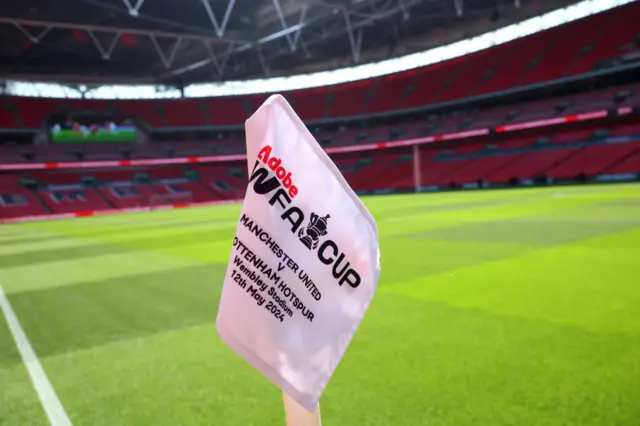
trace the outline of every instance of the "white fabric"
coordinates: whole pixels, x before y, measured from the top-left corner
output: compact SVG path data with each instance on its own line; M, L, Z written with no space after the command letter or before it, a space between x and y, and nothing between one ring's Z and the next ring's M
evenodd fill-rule
M230 347L306 409L312 411L316 406L329 380L343 356L375 293L380 272L378 239L375 221L325 153L283 97L276 95L270 97L246 123L249 182L225 280L217 318L217 328L222 338ZM316 225L309 228L311 219Z

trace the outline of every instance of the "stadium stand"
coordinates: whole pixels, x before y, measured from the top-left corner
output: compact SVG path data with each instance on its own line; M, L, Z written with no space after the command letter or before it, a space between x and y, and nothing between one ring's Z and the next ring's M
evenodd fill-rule
M630 122L619 124L606 124L570 129L566 125L556 126L552 132L545 128L521 135L504 133L490 134L465 143L453 141L422 145L418 148L419 162L420 188L443 188L490 184L505 185L519 183L534 179L585 180L609 174L640 173L640 124ZM152 199L169 195L162 203L175 204L210 202L240 198L247 183L245 162L224 162L219 163L178 166L132 167L79 172L74 170L31 171L21 177L36 182L27 188L13 175L5 174L1 181L2 218L30 215L107 210L146 206L150 204ZM414 189L416 184L413 166L415 151L410 147L368 150L333 155L336 163L356 191L377 193ZM173 195L189 194L181 200Z
M614 63L617 58L636 49L637 23L640 18L640 2L633 3L557 27L467 56L424 68L384 77L323 88L290 93L286 95L304 120L313 120L329 117L343 117L417 107L482 95L585 73ZM242 123L267 95L261 95L247 102L247 97L236 96L216 98L172 100L97 101L89 100L6 97L0 109L0 127L36 129L41 126L48 115L61 110L89 110L100 111L113 110L139 118L154 128L173 127L238 125ZM596 27L599 31L586 31ZM585 43L584 33L589 34Z
M20 183L18 177L11 175L0 176L0 217L5 218L25 217L43 215L52 213L44 204L35 192L24 187Z
M40 197L53 213L68 213L80 211L97 211L109 209L109 206L102 197L99 196L94 189L85 187L79 184L75 185L64 185L62 186L50 185L45 189L39 191Z
M118 209L122 209L149 205L151 198L156 194L148 185L136 184L131 181L117 181L97 188L98 193L104 198L111 208Z
M472 110L460 112L453 116L432 116L428 122L407 123L399 125L383 125L365 129L337 130L316 132L317 140L326 141L333 147L352 145L362 143L382 142L394 139L394 134L407 138L452 133L458 131L491 127L499 128L520 123L598 111L610 110L628 106L640 105L640 84L629 84L622 86L581 94L525 103L514 106L490 108L478 111ZM0 148L0 161L9 163L35 161L42 162L65 161L77 161L77 151L82 151L84 160L112 160L124 158L121 152L129 151L128 158L164 158L170 156L206 156L216 154L226 154L243 153L244 145L240 137L199 142L191 141L167 141L157 142L149 145L119 143L117 150L112 144L67 144L55 146L32 146L27 149L33 154L30 161L22 155L16 149ZM136 104L143 104L138 101L130 101Z
M324 146L355 190L370 193L541 183L556 181L592 181L611 175L640 174L640 124L636 123L640 104L640 83L635 79L595 86L592 90L508 102L500 100L480 106L467 102L472 98L569 77L620 64L620 57L636 50L640 2L633 3L460 58L422 68L363 81L286 93L286 97ZM68 143L56 145L0 145L0 217L5 218L138 208L153 205L173 206L241 199L247 184L244 144L239 125L267 98L268 94L195 99L125 100L55 99L4 96L0 105L0 130L42 129L50 115L78 111L134 117L153 134L151 143ZM406 120L371 122L370 114L429 107L435 112ZM323 120L356 117L347 124L328 125ZM461 101L452 109L435 108L452 101Z

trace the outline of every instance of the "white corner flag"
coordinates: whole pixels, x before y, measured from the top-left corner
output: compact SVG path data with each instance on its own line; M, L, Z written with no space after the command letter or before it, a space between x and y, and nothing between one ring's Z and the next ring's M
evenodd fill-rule
M380 273L378 238L376 222L282 95L273 95L246 121L247 154L249 181L225 279L216 323L219 334L230 347L284 391L284 395L289 426L319 424L317 409L318 401L347 348L374 296ZM308 412L293 413L292 403L297 403ZM318 421L312 423L302 420L306 416L317 416Z

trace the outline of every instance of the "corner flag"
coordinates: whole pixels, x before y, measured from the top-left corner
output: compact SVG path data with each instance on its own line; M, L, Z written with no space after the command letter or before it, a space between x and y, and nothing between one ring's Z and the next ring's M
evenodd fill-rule
M380 274L378 236L375 221L333 163L283 97L274 94L246 121L247 154L249 181L224 283L216 324L220 336L231 348L279 387L289 397L309 412L316 410L319 399L347 348L374 296Z

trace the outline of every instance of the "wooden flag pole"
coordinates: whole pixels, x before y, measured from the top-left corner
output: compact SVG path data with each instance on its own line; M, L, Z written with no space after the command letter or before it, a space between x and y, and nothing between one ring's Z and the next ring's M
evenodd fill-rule
M321 426L321 418L319 404L312 414L300 406L297 402L292 399L283 391L283 398L286 422L286 426Z

